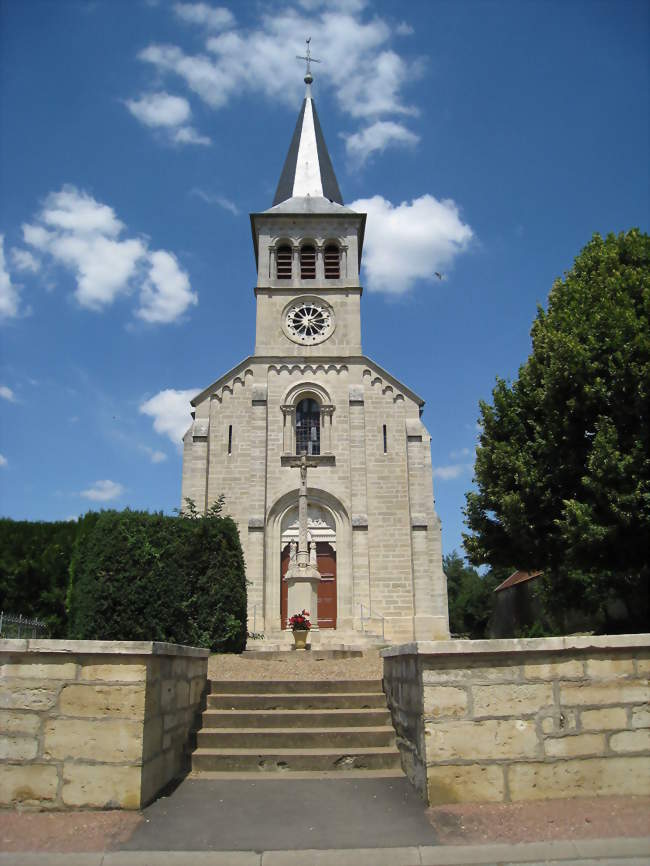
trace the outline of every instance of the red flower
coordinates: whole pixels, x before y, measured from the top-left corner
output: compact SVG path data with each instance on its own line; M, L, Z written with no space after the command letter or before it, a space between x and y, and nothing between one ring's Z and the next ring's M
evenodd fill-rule
M304 610L300 613L294 614L289 620L289 624L292 630L292 631L301 630L308 630L311 628L311 624L308 618L310 612Z

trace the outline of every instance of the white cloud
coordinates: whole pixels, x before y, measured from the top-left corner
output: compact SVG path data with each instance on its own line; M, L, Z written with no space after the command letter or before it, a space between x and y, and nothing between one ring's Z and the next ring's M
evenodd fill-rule
M419 136L409 130L402 124L391 121L376 121L375 123L350 136L343 135L346 141L346 150L349 157L357 164L363 164L369 156L378 151L382 152L389 146L415 146L419 140Z
M173 136L173 141L178 144L193 144L206 146L211 145L212 141L209 137L200 134L197 130L190 126L184 126L176 130Z
M235 216L239 215L240 211L236 204L226 197L219 195L213 195L199 188L194 188L189 192L209 204L216 204L224 209L229 211Z
M346 11L352 13L357 13L362 11L368 4L368 0L298 0L298 4L305 9L311 11L324 7Z
M118 498L126 491L122 484L109 480L98 480L91 487L85 490L81 491L80 495L92 501L103 502L107 502Z
M314 69L317 78L330 88L343 111L355 118L376 120L385 115L413 115L419 113L415 107L406 103L402 90L422 72L421 62L405 59L391 48L393 29L390 22L375 14L369 17L362 14L366 4L358 0L341 0L327 3L316 0L302 0L300 7L284 6L262 13L252 28L234 27L218 34L212 33L206 4L177 4L174 10L184 9L183 17L203 26L204 51L188 54L177 44L151 44L140 52L139 59L155 67L158 72L176 76L208 105L216 110L250 91L295 107L302 93L303 86L295 65L286 59L305 53L305 33L318 33L317 43L312 46L316 57L324 59Z
M10 402L16 402L16 398L12 389L5 385L0 385L0 398L4 399Z
M213 7L201 2L199 3L176 3L174 6L174 11L177 16L188 23L203 25L208 29L217 31L228 28L235 23L235 19L230 10L224 7Z
M440 201L428 194L408 202L395 205L378 195L368 199L360 199L348 204L351 209L369 214L364 245L364 270L368 289L395 295L403 294L413 287L417 280L433 280L437 271L450 267L456 257L467 249L473 237L472 229L461 221L457 205L450 199Z
M180 268L174 255L165 251L156 251L149 255L150 267L148 277L143 283L140 295L140 306L136 312L137 316L150 323L167 323L175 321L185 312L190 305L198 304L198 296L191 291L190 282L186 273Z
M184 390L166 389L161 391L140 405L139 411L153 418L154 430L162 435L167 435L174 444L179 446L183 436L191 424L190 405L190 400L199 393L199 389L188 389Z
M110 237L118 237L125 225L117 218L113 209L109 206L96 201L93 197L83 192L78 191L74 186L65 186L57 193L51 193L47 198L40 215L40 221L58 231L66 231L79 235L100 235Z
M30 252L26 250L18 248L12 248L11 253L11 258L15 269L21 271L28 271L36 274L40 269L41 265L39 260Z
M395 31L397 35L404 36L409 36L414 34L414 28L406 22L402 21L397 27Z
M465 447L460 449L451 451L449 455L452 459L458 459L462 457L468 457L473 451L469 448Z
M148 93L137 100L126 100L125 104L133 116L146 126L156 129L163 129L171 142L179 144L211 145L210 137L202 136L193 126L186 124L191 118L192 114L189 102L185 98L172 95L166 92Z
M4 235L0 233L0 321L3 319L15 318L19 315L20 301L19 293L17 288L11 281L10 275L7 269L6 264L4 250Z
M32 224L23 225L24 241L70 271L76 279L75 298L82 307L99 312L115 302L118 297L127 295L140 288L140 304L135 315L149 322L168 323L181 316L190 305L197 303L197 295L191 292L189 279L172 254L164 250L150 251L146 242L140 238L120 238L126 227L111 207L95 200L92 196L71 186L50 194Z
M4 455L0 454L0 467L6 467L8 464L8 462Z
M172 95L165 92L144 94L139 100L126 100L126 106L133 116L146 126L153 127L177 127L185 123L191 116L191 109L189 103L185 98Z
M468 463L459 463L442 466L434 467L433 472L433 478L443 481L456 479L463 474L472 470L474 464Z
M147 454L151 462L155 464L164 462L169 458L165 452L159 450L153 449L147 446L142 445L140 447L143 452Z

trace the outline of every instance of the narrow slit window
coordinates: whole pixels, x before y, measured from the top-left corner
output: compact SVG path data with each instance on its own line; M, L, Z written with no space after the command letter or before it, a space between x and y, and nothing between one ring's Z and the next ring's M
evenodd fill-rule
M276 269L277 279L292 279L292 250L290 246L285 244L277 248L276 257Z
M340 252L338 246L334 244L329 244L325 247L324 254L324 261L325 279L340 279Z
M310 456L320 454L320 407L317 401L306 397L296 406L296 454L300 455L304 452Z
M232 425L229 425L228 436L228 454L232 454Z
M383 452L387 454L387 425L383 423Z
M314 245L305 245L301 247L300 253L301 279L315 279L316 275L316 251Z

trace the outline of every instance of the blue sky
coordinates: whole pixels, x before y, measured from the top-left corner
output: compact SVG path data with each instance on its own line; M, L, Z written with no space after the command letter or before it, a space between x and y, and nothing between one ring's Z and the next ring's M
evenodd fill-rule
M512 377L530 352L529 326L555 280L594 233L648 227L648 5L644 2L413 0L409 3L358 0L215 4L101 0L3 0L0 4L0 233L3 237L0 271L0 514L16 518L64 519L101 506L171 511L180 502L180 436L185 423L187 392L200 390L253 351L255 268L247 213L269 208L302 99L304 38L312 36L316 103L345 203L366 202L368 213L361 321L364 351L427 400L423 419L430 432L445 553L460 547L464 494L471 484L479 399L489 399L496 376Z

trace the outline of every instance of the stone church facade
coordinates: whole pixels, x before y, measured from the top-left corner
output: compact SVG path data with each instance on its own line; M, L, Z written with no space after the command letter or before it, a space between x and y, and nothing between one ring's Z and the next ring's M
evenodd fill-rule
M182 494L203 510L224 493L227 511L238 524L248 578L249 631L263 632L267 641L288 639L286 589L283 584L291 542L297 540L299 471L294 467L296 456L306 451L311 465L307 480L310 541L315 542L321 582L318 592L320 641L351 644L366 633L384 634L386 642L448 638L447 583L442 567L440 522L434 507L429 434L420 419L424 401L362 352L360 269L366 216L344 206L311 95L309 74L306 94L272 207L250 216L257 267L255 352L192 399L193 423L184 438Z

